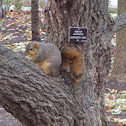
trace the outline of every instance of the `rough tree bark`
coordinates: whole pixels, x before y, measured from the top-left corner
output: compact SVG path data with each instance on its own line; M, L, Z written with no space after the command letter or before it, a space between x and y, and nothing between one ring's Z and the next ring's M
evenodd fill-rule
M58 47L61 47L62 44L67 43L68 37L68 33L69 27L87 27L88 29L88 42L83 44L82 48L84 49L85 54L85 58L87 73L87 78L86 78L84 83L83 84L83 103L87 108L85 109L87 114L88 114L88 122L84 124L87 125L106 125L105 117L104 100L104 91L105 77L107 76L110 65L109 47L104 45L101 41L103 34L106 30L109 31L114 23L111 19L108 14L108 1L106 0L100 0L102 1L96 0L92 1L88 0L75 0L77 1L66 0L62 1L58 0L50 0L48 3L47 9L45 12L46 23L45 26L47 31L48 41L50 41L54 43L54 44L58 44Z
M39 27L40 29L39 24L40 24L39 15L38 10L39 12L38 7L39 9L38 4L38 0L31 0L31 11L32 17L31 15L32 29L32 40L40 41L40 40Z
M106 77L108 73L110 65L110 53L109 43L113 35L124 26L126 26L126 14L123 14L114 21L110 17L107 11L107 0L78 0L74 1L70 0L64 0L63 2L59 0L49 0L48 7L46 11L47 26L47 30L48 40L56 44L61 48L61 43L67 42L68 27L72 26L79 27L84 26L88 28L88 42L83 44L82 48L84 48L85 54L85 59L87 72L87 76L85 80L81 84L77 85L69 81L64 83L64 79L60 77L56 78L46 75L41 71L33 64L29 61L24 58L5 48L0 46L0 102L3 107L27 126L107 126L105 111L104 102L104 86L106 82Z
M125 60L126 56L126 48L125 50L126 44L126 28L124 28L118 32L117 33L116 38L117 36L116 42L117 40L116 44L116 48L114 60L114 64L110 77L111 80L115 80L119 82L126 82L126 58ZM124 0L119 0L118 3L118 15L121 15L122 13L126 12L126 1Z
M24 124L28 126L65 126L74 125L78 119L81 120L79 124L83 125L86 118L84 114L85 113L84 109L82 105L76 101L74 94L73 96L74 92L65 84L64 85L63 79L59 78L54 78L46 75L39 69L33 64L22 56L15 54L9 50L4 47L0 47L0 102L3 107L9 112L22 122Z

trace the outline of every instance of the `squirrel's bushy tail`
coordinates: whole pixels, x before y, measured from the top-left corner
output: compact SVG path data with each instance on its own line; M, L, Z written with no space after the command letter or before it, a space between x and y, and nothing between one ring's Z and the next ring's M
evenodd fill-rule
M84 60L84 55L82 49L76 46L72 45L66 45L62 47L61 50L62 58L63 60L61 70L65 71L65 69L66 71L69 65L70 69L71 75L75 82L78 83L82 81L83 80L84 80L85 75Z

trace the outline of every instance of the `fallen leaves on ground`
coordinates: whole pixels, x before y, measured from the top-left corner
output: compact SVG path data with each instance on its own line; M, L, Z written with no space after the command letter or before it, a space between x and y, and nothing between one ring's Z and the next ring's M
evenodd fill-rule
M112 125L115 126L126 126L126 119L113 118L113 116L109 116L108 118L110 119L108 120L114 123L118 123L120 125Z
M10 44L5 45L5 46L15 52L20 52L18 51L24 52L25 50L26 45L30 42L28 41L24 42L14 43L10 45Z
M106 89L110 92L109 93L105 93L105 103L107 112L111 112L113 114L121 114L122 112L126 112L126 90L118 92L119 91L112 89L112 90L110 89ZM110 116L109 119L113 122L117 122L123 126L126 125L126 119L124 118L125 119L114 118Z
M7 22L3 20L3 24L1 26L1 30L4 31L0 33L0 41L5 41L6 43L6 45L4 45L15 52L22 51L26 50L25 49L25 47L30 40L32 39L31 26L31 14L28 12L18 11L14 11L16 12L8 12L7 16L6 17ZM41 28L40 30L40 34L43 35L45 35L45 30L44 32ZM15 41L18 40L18 42ZM11 45L10 43L11 40Z
M30 38L31 40L31 17L30 13L25 13L22 11L18 11L14 12L8 12L8 13L5 19L3 19L2 23L3 21L3 23L1 27L1 30L4 32L1 32L1 35L0 40L2 41L6 41L8 45L9 43L9 41L19 37L20 36L22 40L25 38ZM7 20L7 22L5 21L3 20ZM27 30L27 31L25 30L26 28Z

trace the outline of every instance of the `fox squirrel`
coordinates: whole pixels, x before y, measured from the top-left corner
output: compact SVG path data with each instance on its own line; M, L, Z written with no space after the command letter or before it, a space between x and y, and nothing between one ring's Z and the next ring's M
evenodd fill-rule
M72 77L76 83L78 83L82 81L82 79L83 81L85 76L84 73L85 75L84 62L84 57L82 49L75 45L69 44L69 45L68 44L64 45L61 49L62 61L63 59L61 69L62 71L66 71L69 66L70 68L70 72Z
M53 44L51 43L36 42L32 42L30 43L26 46L26 48L25 53L27 58L33 62L38 65L38 67L42 69L45 73L49 75L54 76L54 77L59 75L60 73L60 68L62 60L61 57L61 53L59 49Z
M62 45L61 52L60 51L55 45L51 43L35 42L31 42L26 46L26 50L25 53L27 58L33 62L38 65L38 67L42 69L45 73L49 75L54 76L54 77L59 75L60 73L60 65L62 71L66 71L69 66L70 68L70 72L72 77L77 84L83 80L84 80L85 75L84 62L84 57L82 49L75 45L69 45L67 44L63 46ZM61 57L62 54L62 59ZM62 66L61 64L62 62Z

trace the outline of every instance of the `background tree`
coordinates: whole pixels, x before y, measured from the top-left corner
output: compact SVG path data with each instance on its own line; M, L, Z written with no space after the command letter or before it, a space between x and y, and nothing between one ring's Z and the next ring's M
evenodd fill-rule
M18 55L11 51L5 48L0 46L0 102L3 107L20 121L24 124L28 126L49 126L53 125L60 126L107 126L105 109L104 102L104 86L106 82L106 77L108 73L110 65L110 52L109 43L113 35L119 30L126 25L126 14L123 14L114 20L112 20L108 12L108 0L94 0L93 2L90 0L63 0L65 1L57 0L49 0L47 7L45 11L46 25L47 37L49 41L54 43L60 48L62 44L67 43L68 35L68 30L70 26L77 27L88 27L88 42L83 44L77 44L84 50L85 62L87 73L85 80L80 84L76 84L67 76L68 80L67 82L60 77L56 78L46 75L33 64L22 56Z
M8 9L8 0L1 0L0 3L0 18L4 18L6 16Z
M126 82L126 28L124 28L118 32L116 36L117 37L116 40L116 49L114 59L114 65L112 71L111 76L110 78L114 80L125 82ZM120 15L125 12L126 12L126 8L125 4L126 6L126 1L124 0L119 0L118 3L118 15Z
M38 0L31 0L31 10L32 18L31 16L32 28L32 40L40 41L40 37L39 30L40 27L39 26L40 22L39 17L39 12L38 7L39 9L38 4Z

